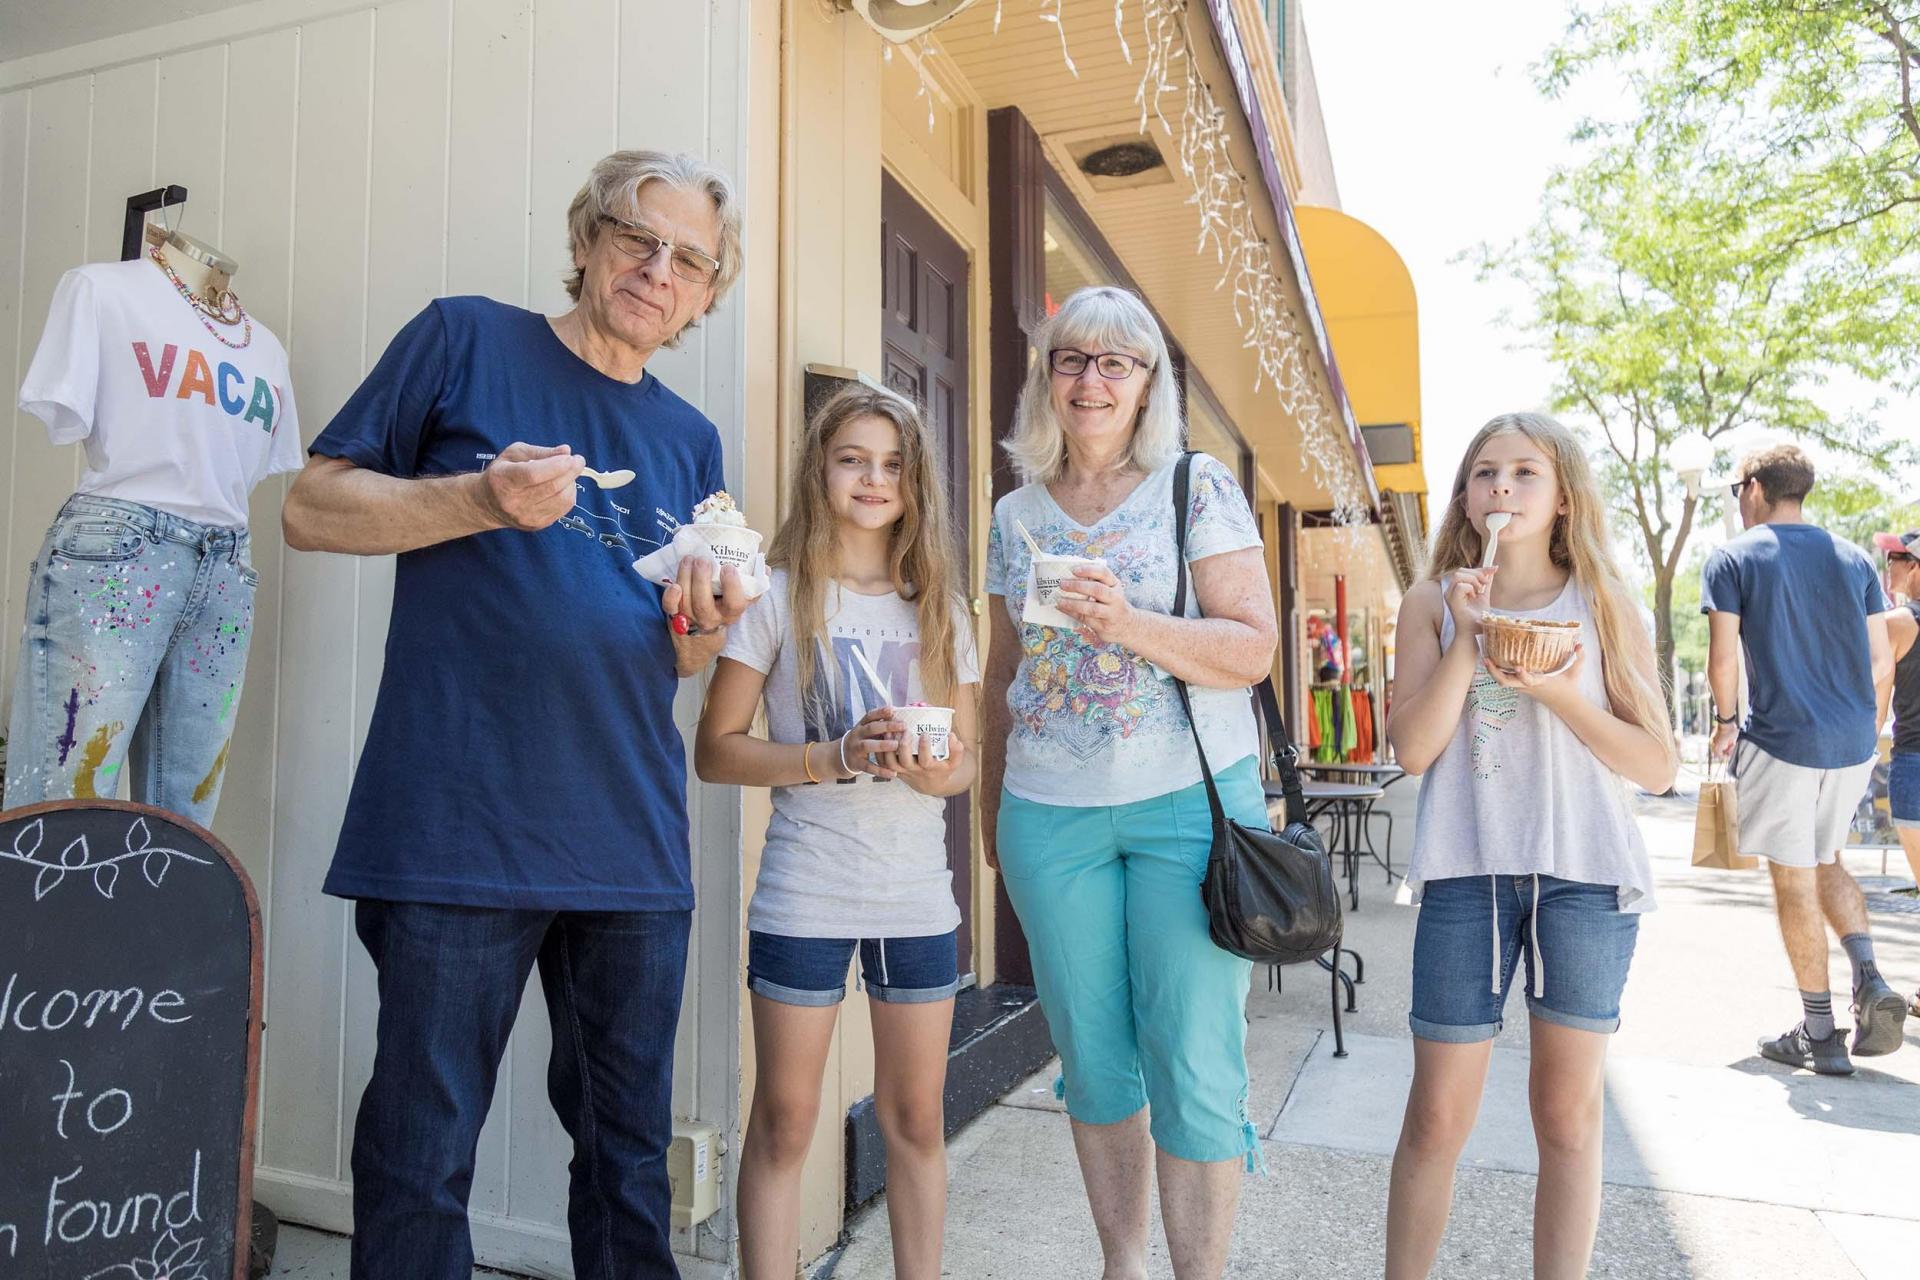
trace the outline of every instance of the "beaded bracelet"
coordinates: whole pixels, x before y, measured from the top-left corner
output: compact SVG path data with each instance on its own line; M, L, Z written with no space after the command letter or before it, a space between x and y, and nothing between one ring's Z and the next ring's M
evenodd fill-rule
M819 784L821 780L813 775L810 766L810 750L813 743L809 742L803 743L803 769L810 784Z

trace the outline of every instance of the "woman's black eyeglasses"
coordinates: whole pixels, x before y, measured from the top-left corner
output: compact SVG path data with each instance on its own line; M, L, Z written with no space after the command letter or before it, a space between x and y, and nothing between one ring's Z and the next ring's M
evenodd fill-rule
M1101 377L1111 381L1126 380L1137 368L1148 367L1147 361L1128 354L1115 352L1089 353L1075 349L1063 348L1049 351L1049 364L1054 373L1064 376L1079 377L1091 362Z

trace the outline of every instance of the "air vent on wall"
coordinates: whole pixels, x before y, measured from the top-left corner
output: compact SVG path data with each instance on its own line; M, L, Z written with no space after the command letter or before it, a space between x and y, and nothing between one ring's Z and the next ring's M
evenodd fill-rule
M977 0L839 0L842 7L854 10L873 28L889 41L903 43L926 33L973 4Z
M1153 185L1170 182L1171 174L1154 136L1150 133L1129 132L1102 136L1080 136L1064 143L1067 153L1088 184L1097 192Z

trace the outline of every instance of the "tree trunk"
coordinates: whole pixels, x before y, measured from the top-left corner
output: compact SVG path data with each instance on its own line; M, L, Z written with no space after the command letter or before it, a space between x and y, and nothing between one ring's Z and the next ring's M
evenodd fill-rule
M1656 658L1661 686L1668 713L1670 726L1679 727L1678 712L1675 697L1675 658L1676 644L1673 627L1672 613L1674 572L1667 562L1658 562L1655 571L1654 607Z

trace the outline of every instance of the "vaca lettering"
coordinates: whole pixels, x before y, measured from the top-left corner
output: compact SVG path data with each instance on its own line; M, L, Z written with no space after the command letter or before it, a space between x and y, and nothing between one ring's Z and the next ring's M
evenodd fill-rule
M173 383L179 349L174 343L163 346L157 368L147 343L133 342L131 348L149 398L197 399L247 423L257 422L270 435L279 416L280 399L284 395L260 376L249 380L246 374L231 362L221 361L216 368L202 351L188 347L177 387Z

